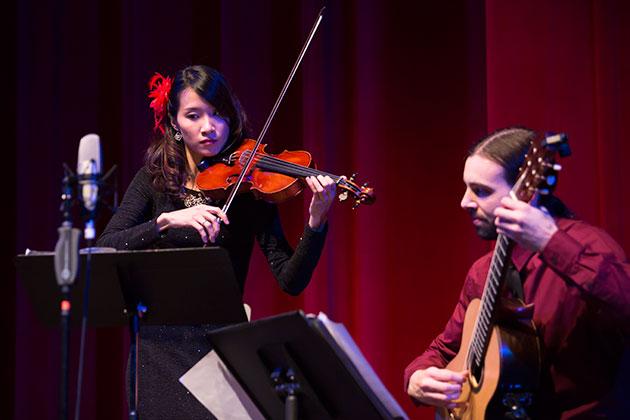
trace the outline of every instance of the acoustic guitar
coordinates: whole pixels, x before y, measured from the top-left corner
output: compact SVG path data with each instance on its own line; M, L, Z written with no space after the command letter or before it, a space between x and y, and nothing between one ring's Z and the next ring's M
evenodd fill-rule
M436 419L528 419L534 415L536 391L539 381L541 359L539 342L532 319L533 304L526 305L522 301L504 296L505 280L514 243L504 235L498 235L481 299L473 299L468 306L465 316L460 350L446 368L455 371L468 370L469 375L462 387L462 392L454 409L437 408ZM566 134L547 135L542 141L538 140L532 142L519 173L519 177L511 191L511 195L522 201L531 202L539 195L550 194L555 186L558 172L561 168L555 161L556 155L565 156L570 154Z

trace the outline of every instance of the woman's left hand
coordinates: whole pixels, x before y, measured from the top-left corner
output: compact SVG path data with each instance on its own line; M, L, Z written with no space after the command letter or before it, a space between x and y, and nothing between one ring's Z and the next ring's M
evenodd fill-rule
M318 229L325 224L327 218L327 214L336 195L336 183L328 176L317 175L317 177L311 176L305 179L307 184L313 193L313 196L309 208L309 227L312 229Z

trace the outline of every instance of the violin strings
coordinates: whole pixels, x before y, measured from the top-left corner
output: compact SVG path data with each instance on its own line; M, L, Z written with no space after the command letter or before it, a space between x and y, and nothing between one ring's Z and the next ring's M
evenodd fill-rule
M341 177L312 168L307 167L294 163L285 161L278 158L271 157L267 156L262 156L259 161L270 168L286 168L287 170L291 170L295 173L301 176L315 176L320 175L329 176L336 181Z
M342 177L294 163L285 161L281 159L256 153L255 161L258 166L264 169L277 170L284 169L283 173L290 175L303 177L321 175L327 175L337 181Z
M291 176L298 176L302 177L322 175L331 177L336 182L349 189L357 193L361 191L352 184L346 182L344 177L339 176L315 169L287 161L274 157L258 153L257 152L254 158L255 165L262 169L266 169L283 174Z
M315 176L319 175L330 176L337 184L350 190L355 194L361 193L361 189L355 186L354 184L346 182L346 178L312 168L289 162L287 162L278 158L267 156L263 156L260 160L269 170L276 170L286 169L288 175L299 175L304 177L309 176Z

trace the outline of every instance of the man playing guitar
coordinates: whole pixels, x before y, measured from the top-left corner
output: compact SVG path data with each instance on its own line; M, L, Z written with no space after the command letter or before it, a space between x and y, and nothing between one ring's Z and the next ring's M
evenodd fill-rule
M630 265L621 247L604 231L576 219L560 200L552 195L542 197L536 205L515 199L512 191L530 144L537 137L533 131L522 128L507 128L486 137L473 148L465 164L463 178L466 188L460 206L469 213L478 236L489 241L503 236L513 244L508 258L511 271L517 273L516 282L504 281L502 294L520 298L530 307L540 351L534 392L523 392L518 382L510 384L510 391L497 398L492 413L484 408L468 411L475 393L484 385L484 376L491 369L481 367L474 378L469 365L452 366L448 363L461 353L470 359L470 347L465 349L466 325L464 320L471 301L481 298L493 259L492 252L478 259L470 269L453 314L442 333L430 344L429 348L404 370L405 388L415 403L438 407L438 417L465 418L621 418L630 414ZM497 392L505 390L501 384L493 384Z

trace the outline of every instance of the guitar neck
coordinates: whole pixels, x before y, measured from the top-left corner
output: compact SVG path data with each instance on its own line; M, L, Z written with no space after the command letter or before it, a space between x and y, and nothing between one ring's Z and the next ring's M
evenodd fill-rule
M507 237L503 235L499 235L497 239L481 300L480 310L474 328L468 351L467 368L472 369L481 367L483 362L493 325L493 316L499 300L499 294L501 290L505 276L508 263L510 259L513 247L513 242Z

